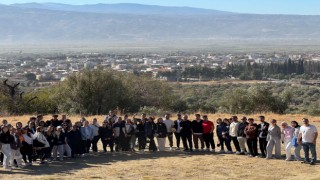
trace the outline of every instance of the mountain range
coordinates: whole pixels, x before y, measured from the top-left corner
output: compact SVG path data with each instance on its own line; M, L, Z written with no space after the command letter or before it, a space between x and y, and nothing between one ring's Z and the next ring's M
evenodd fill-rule
M288 40L309 41L320 40L320 16L284 15L272 15L244 14L213 10L187 7L174 7L156 6L136 4L107 4L85 5L72 5L49 3L30 3L24 4L0 5L0 43L30 42L34 43L41 42L53 42L57 43L64 42L72 43L83 42L147 42L170 41L186 41L190 42L194 41L235 40L261 41L278 40L276 41Z

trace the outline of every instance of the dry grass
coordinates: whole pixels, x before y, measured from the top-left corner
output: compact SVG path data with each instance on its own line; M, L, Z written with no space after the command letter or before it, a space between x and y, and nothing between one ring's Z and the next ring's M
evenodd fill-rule
M55 162L49 165L29 167L21 170L14 170L11 172L6 172L0 169L0 179L68 179L149 179L206 179L210 180L231 179L286 179L290 180L299 179L320 179L320 170L319 165L313 166L305 165L295 161L289 162L282 160L268 160L257 158L249 158L245 156L214 154L202 152L187 153L179 152L171 152L167 152L147 153L143 154L135 153L121 154L101 153L93 154L88 157L71 160L67 160L63 162ZM318 118L301 115L287 115L283 116L270 114L265 115L268 120L273 118L282 121L300 120L304 117L308 117L320 130L320 122ZM20 117L3 117L10 121L17 120L24 122L28 121L28 116ZM230 117L230 115L224 114L218 114L214 115L209 115L211 119L215 119L219 117ZM79 120L79 116L74 116L70 118L74 121ZM99 115L97 119L101 122L104 117ZM252 117L256 117L259 115L253 115ZM92 116L87 119L92 119Z

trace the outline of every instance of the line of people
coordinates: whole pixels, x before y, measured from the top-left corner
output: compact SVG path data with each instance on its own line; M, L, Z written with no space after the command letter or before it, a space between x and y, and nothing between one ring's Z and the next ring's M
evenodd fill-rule
M97 119L93 119L91 124L84 118L77 122L73 123L63 115L60 121L57 114L50 120L44 122L42 114L36 117L31 117L27 125L23 126L22 122L17 122L15 126L10 125L6 120L2 121L0 137L1 154L0 159L3 163L3 167L8 170L15 168L22 168L25 166L30 166L36 161L41 164L57 160L61 161L65 158L83 157L87 155L90 149L94 152L98 152L98 143L101 139L103 151L106 152L108 147L111 152L132 152L136 151L136 146L141 153L144 153L148 143L148 148L150 152L161 151L165 151L167 139L169 143L169 150L173 151L173 136L176 140L176 151L183 147L183 151L191 152L196 151L207 151L216 152L216 147L214 137L215 131L219 142L217 145L220 149L219 153L234 153L238 155L247 155L251 157L259 157L269 159L273 158L273 149L275 149L275 158L281 158L281 143L283 144L286 152L286 161L292 161L291 150L294 149L294 159L301 162L300 152L303 147L305 156L302 162L314 165L317 159L316 152L317 128L309 123L309 119L303 119L303 125L299 126L298 122L292 121L290 126L284 122L281 124L282 128L279 127L276 120L271 120L270 124L266 122L264 116L259 117L260 124L256 124L253 118L249 118L243 117L240 123L236 115L231 118L219 119L216 122L216 128L213 122L209 120L207 115L202 116L199 114L195 114L195 120L190 121L188 115L177 114L178 119L174 121L170 119L170 114L166 114L163 118L156 119L152 117L147 118L146 114L142 114L140 118L133 116L132 120L126 114L123 118L110 111L101 125L98 123ZM260 153L258 153L258 141L260 148ZM235 152L231 146L231 143L234 145ZM308 157L311 150L312 158Z

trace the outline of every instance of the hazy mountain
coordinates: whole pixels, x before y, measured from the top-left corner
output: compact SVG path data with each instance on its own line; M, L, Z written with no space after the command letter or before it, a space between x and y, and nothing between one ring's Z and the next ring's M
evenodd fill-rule
M196 40L224 39L225 40L235 39L258 40L280 40L296 39L304 41L320 39L320 16L276 15L262 15L236 14L210 10L153 6L137 5L132 4L76 6L56 4L24 4L10 6L0 5L0 43L7 42L119 42L144 42L167 41L177 41L182 40L192 42ZM175 14L175 9L178 9Z
M102 13L110 13L133 14L171 14L178 15L176 14L185 15L218 15L233 14L228 12L206 9L202 9L189 7L168 7L151 5L133 4L128 3L112 4L105 4L75 5L71 5L55 3L27 3L25 4L14 4L10 6L25 8L44 9L49 10L68 11L79 12Z

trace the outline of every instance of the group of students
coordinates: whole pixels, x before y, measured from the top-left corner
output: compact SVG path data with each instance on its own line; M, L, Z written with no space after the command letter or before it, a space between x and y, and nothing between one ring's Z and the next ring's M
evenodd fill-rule
M300 151L303 148L305 154L303 163L315 164L317 159L316 152L317 128L309 123L309 119L303 119L303 125L299 126L298 122L292 121L290 126L284 122L281 124L282 128L277 125L277 121L273 119L270 124L266 122L264 116L259 117L259 124L255 123L253 118L249 118L243 117L239 123L237 116L233 116L232 118L218 119L215 126L213 122L209 120L207 115L202 116L199 114L195 114L195 120L190 121L188 115L177 114L177 120L170 120L170 114L166 114L163 118L148 117L143 113L139 119L134 116L131 120L126 114L123 118L110 111L100 126L97 119L93 119L91 123L84 118L73 124L64 114L59 121L58 115L53 115L52 120L44 121L42 115L35 117L31 117L26 127L19 121L14 127L5 120L2 121L0 136L0 140L1 154L0 159L3 163L4 169L9 170L13 168L21 168L25 166L31 166L33 162L38 160L39 164L43 164L53 160L58 160L62 161L65 158L73 158L77 156L83 157L88 154L90 149L94 152L98 152L98 143L101 139L103 151L107 153L107 147L113 152L132 152L136 151L136 146L141 153L144 153L148 143L148 148L150 152L161 151L165 151L166 143L167 138L169 142L169 150L173 151L173 137L175 136L176 142L176 146L175 150L180 150L180 142L182 142L183 151L191 152L196 151L208 151L215 152L216 148L214 140L214 131L219 141L217 145L220 149L219 153L234 153L238 155L247 155L251 157L259 157L270 159L273 157L272 153L275 148L275 158L281 158L281 143L283 144L286 152L286 160L289 161L293 160L291 156L291 149L294 149L294 159L301 162ZM231 146L232 142L236 151L234 152ZM260 148L260 155L258 152L258 141ZM309 154L311 150L312 157L310 161Z

